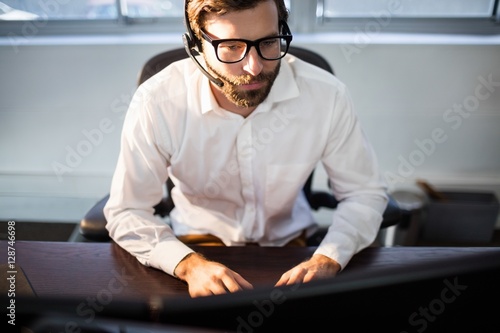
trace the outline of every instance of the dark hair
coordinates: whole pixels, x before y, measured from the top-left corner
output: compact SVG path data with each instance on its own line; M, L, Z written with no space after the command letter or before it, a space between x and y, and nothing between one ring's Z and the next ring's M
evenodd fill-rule
M189 21L188 23L196 36L199 40L201 35L200 30L204 28L205 18L208 13L213 13L217 15L223 15L229 12L238 11L255 8L259 4L270 0L186 0L187 2L186 8ZM287 22L289 14L283 0L273 0L277 6L278 12L278 21L283 21Z

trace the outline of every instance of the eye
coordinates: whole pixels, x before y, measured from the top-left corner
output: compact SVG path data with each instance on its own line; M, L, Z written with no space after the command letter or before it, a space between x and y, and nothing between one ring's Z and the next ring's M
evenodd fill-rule
M260 47L265 48L269 48L274 47L278 45L278 40L277 38L273 38L271 39L267 39L261 42L260 43Z
M246 48L246 44L238 41L227 41L219 44L219 49L225 52L240 52Z

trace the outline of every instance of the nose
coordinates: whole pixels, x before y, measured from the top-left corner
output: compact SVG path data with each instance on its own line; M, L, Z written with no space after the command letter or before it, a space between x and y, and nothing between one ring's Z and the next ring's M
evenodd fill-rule
M249 51L247 55L243 61L245 62L243 68L247 73L254 76L259 75L263 68L263 64L262 60L258 54L257 50L252 46Z

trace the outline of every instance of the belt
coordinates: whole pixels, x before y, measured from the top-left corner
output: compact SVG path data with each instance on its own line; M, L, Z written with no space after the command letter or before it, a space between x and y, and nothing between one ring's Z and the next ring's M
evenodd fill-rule
M186 244L194 245L211 246L225 246L221 239L213 235L209 234L187 234L189 235L184 235L176 236L179 240ZM290 247L306 247L306 234L305 229L299 236L293 239L283 246ZM244 244L247 246L259 246L258 242L248 242Z

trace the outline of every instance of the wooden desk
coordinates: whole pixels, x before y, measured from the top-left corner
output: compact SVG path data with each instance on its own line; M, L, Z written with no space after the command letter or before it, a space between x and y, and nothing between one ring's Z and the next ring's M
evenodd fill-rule
M500 293L500 248L476 247L472 248L414 247L369 248L355 255L348 267L335 278L295 287L273 288L274 284L285 271L313 253L315 248L208 247L197 247L206 257L222 262L241 274L256 287L254 291L193 299L189 298L186 285L160 271L143 266L133 257L114 243L65 243L20 241L15 243L16 265L21 268L37 297L28 302L38 309L46 307L78 314L76 321L82 325L94 322L90 314L108 316L117 314L120 319L155 320L168 325L189 325L226 331L292 331L303 324L307 324L308 331L322 331L324 319L329 323L335 316L340 322L348 322L353 332L375 330L416 332L425 328L425 332L468 330L485 332L497 330ZM460 270L449 270L448 263L452 266L462 262L474 266L476 262L481 266L483 258L492 268L485 274L462 275ZM7 242L0 241L1 264L7 262ZM70 303L53 304L50 299L57 296L70 298ZM277 290L285 301L272 303ZM154 310L151 301L161 298L159 310ZM431 312L432 318L420 313L421 308ZM91 312L92 306L100 310Z
M37 296L66 296L79 297L94 296L106 289L121 289L113 297L122 298L130 298L156 296L188 296L187 288L184 283L158 270L144 266L115 243L28 242L19 240L15 245L16 251L16 265L22 269ZM284 272L314 253L314 248L265 248L253 247L193 247L208 258L221 262L239 273L255 286L273 286ZM431 247L400 247L384 248L374 247L365 250L355 256L343 273L360 271L369 274L374 271L394 267L402 268L415 266L415 264L453 259L484 252L500 251L500 248L476 247L472 248L458 247L453 248ZM1 240L0 246L3 250L8 248L6 242ZM0 257L0 263L6 263L7 255ZM120 288L120 284L126 287Z

